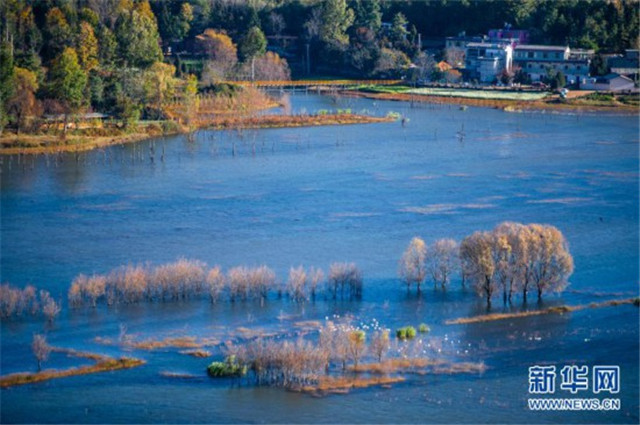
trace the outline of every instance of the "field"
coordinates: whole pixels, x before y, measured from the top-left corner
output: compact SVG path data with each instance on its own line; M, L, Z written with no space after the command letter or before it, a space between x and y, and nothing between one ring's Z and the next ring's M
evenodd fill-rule
M530 101L540 100L546 97L549 94L545 92L524 92L502 91L497 90L493 91L483 90L457 89L435 88L417 88L405 91L405 93L422 95L435 96L457 97L478 99L501 100Z

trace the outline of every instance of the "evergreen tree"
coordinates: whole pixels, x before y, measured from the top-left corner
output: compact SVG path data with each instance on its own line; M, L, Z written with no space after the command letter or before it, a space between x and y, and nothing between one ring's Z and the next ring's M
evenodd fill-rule
M346 32L354 22L354 11L347 7L346 0L326 0L322 6L321 21L319 31L320 39L327 44L340 45L345 45L349 43L349 38Z
M54 60L49 75L49 94L62 103L65 108L65 132L66 128L67 115L70 113L76 113L85 101L84 91L87 83L87 75L78 62L78 58L76 50L72 48L65 48L63 52Z
M7 118L6 114L8 101L14 93L14 77L13 50L11 44L7 41L2 41L0 44L0 135L7 122Z
M267 41L264 34L260 28L254 25L246 34L241 41L239 48L240 59L244 61L263 54L265 53L267 45Z
M375 33L376 33L380 30L382 21L382 14L380 8L380 4L379 0L356 0L354 3L354 12L355 16L354 23L354 27L358 28L362 27L367 28Z
M131 66L145 68L157 61L161 61L163 58L159 43L159 38L157 26L154 15L149 7L148 2L143 2L138 4L136 8L121 13L116 24L116 30L115 34L118 42L119 52L119 59L123 61L127 66Z
M68 22L66 17L62 10L56 7L50 10L46 15L45 33L46 35L45 40L44 59L49 60L57 56L66 48L72 45L73 41L73 35L71 27Z

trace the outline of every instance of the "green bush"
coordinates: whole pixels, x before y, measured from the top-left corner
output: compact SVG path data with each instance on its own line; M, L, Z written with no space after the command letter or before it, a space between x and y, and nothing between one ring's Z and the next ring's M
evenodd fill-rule
M407 339L411 339L415 338L416 334L416 330L414 327L410 326L406 327L406 333Z
M208 375L212 377L237 377L244 376L247 372L247 367L238 363L236 357L232 355L227 357L224 362L218 362L220 361L213 362L208 366L207 371Z
M411 339L415 338L416 334L416 330L414 327L410 326L406 326L397 330L396 333L397 338L402 340Z
M430 332L430 327L424 323L421 323L418 328L418 331L421 333L426 333Z

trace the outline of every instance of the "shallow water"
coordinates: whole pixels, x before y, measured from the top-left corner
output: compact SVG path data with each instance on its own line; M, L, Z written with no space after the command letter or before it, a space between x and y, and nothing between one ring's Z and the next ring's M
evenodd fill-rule
M210 359L191 358L171 349L126 353L148 360L148 365L132 370L70 378L1 391L1 422L369 422L440 423L445 422L638 423L638 308L628 305L500 322L448 327L445 320L484 312L482 302L455 282L446 294L427 287L422 296L408 295L396 279L397 259L412 236L420 235L430 242L443 236L459 239L476 230L490 229L504 220L549 223L561 229L569 242L576 266L569 291L546 299L546 305L587 303L633 296L638 293L638 117L598 115L513 114L491 109L428 105L411 108L407 104L297 94L290 97L295 111L344 108L383 115L396 110L410 119L404 128L399 123L288 129L198 132L194 141L177 136L74 155L2 158L1 278L18 286L29 283L50 290L55 298L65 299L70 280L78 273L103 273L122 264L171 261L182 256L222 266L269 264L283 281L289 267L301 264L327 268L332 261L355 261L366 278L362 302L336 302L321 300L301 307L273 295L263 307L258 303L211 305L201 302L74 310L65 309L52 326L31 318L2 321L2 374L35 368L28 348L33 332L47 331L51 344L120 356L121 348L96 344L94 337L118 338L121 324L139 338L182 334L230 338L239 326L285 333L294 322L350 314L367 323L373 319L390 328L428 322L445 355L455 360L484 361L489 368L483 375L411 375L406 383L320 398L239 383L211 381L203 372ZM533 413L527 409L528 366L546 364L621 365L621 411ZM199 377L185 380L159 376L161 370L195 374ZM51 367L66 367L73 361L55 354L47 364ZM501 302L496 299L494 309L501 312Z

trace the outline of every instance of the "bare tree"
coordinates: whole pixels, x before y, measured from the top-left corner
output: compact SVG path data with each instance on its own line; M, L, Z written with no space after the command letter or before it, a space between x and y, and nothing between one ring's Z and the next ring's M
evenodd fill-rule
M568 283L568 278L573 272L574 265L572 256L569 252L568 245L563 235L556 227L549 225L544 225L532 224L530 225L532 241L532 259L531 278L537 289L538 301L541 300L543 292L558 292L564 290Z
M307 279L307 275L303 267L301 266L295 268L290 268L289 275L286 286L288 295L291 299L295 301L300 302L306 301L308 297L306 289Z
M324 273L321 269L317 269L311 266L307 274L309 282L309 287L311 298L315 300L317 289L320 283L324 278Z
M221 272L220 267L216 266L209 271L207 276L206 281L211 302L214 303L219 299L220 295L224 288L225 282L225 278L223 273Z
M414 237L410 242L407 248L403 254L399 266L399 274L407 286L408 291L410 288L411 284L415 283L419 293L420 287L426 276L426 263L427 247L424 241L418 237Z
M384 355L390 348L390 343L389 332L388 328L383 330L379 330L374 333L370 343L370 349L372 353L376 358L378 362L381 362Z
M486 299L487 305L487 309L491 309L491 300L496 288L496 284L494 279L495 265L494 258L492 252L492 243L493 237L491 233L487 232L476 232L471 235L466 237L460 245L460 255L464 260L466 270L474 288L479 295L483 295Z
M438 239L431 247L428 253L426 264L435 286L439 283L443 290L449 284L451 275L458 266L458 252L459 250L457 242L452 239Z
M344 299L346 295L344 290L347 290L350 298L360 298L362 294L362 290L363 282L361 273L357 266L353 263L331 263L330 268L328 282L329 289L334 299L337 299L338 292L338 288L340 288L340 296Z
M50 354L52 350L52 347L48 345L47 341L45 336L40 334L35 334L33 338L31 346L33 354L36 358L37 362L38 371L41 371L41 364L48 359Z
M47 318L49 322L53 322L54 318L60 313L61 309L60 305L50 296L49 292L45 290L40 290L40 302L42 306L42 312Z
M363 353L366 347L366 335L364 331L358 329L347 332L348 347L349 354L354 363L353 365L357 367L359 360Z

